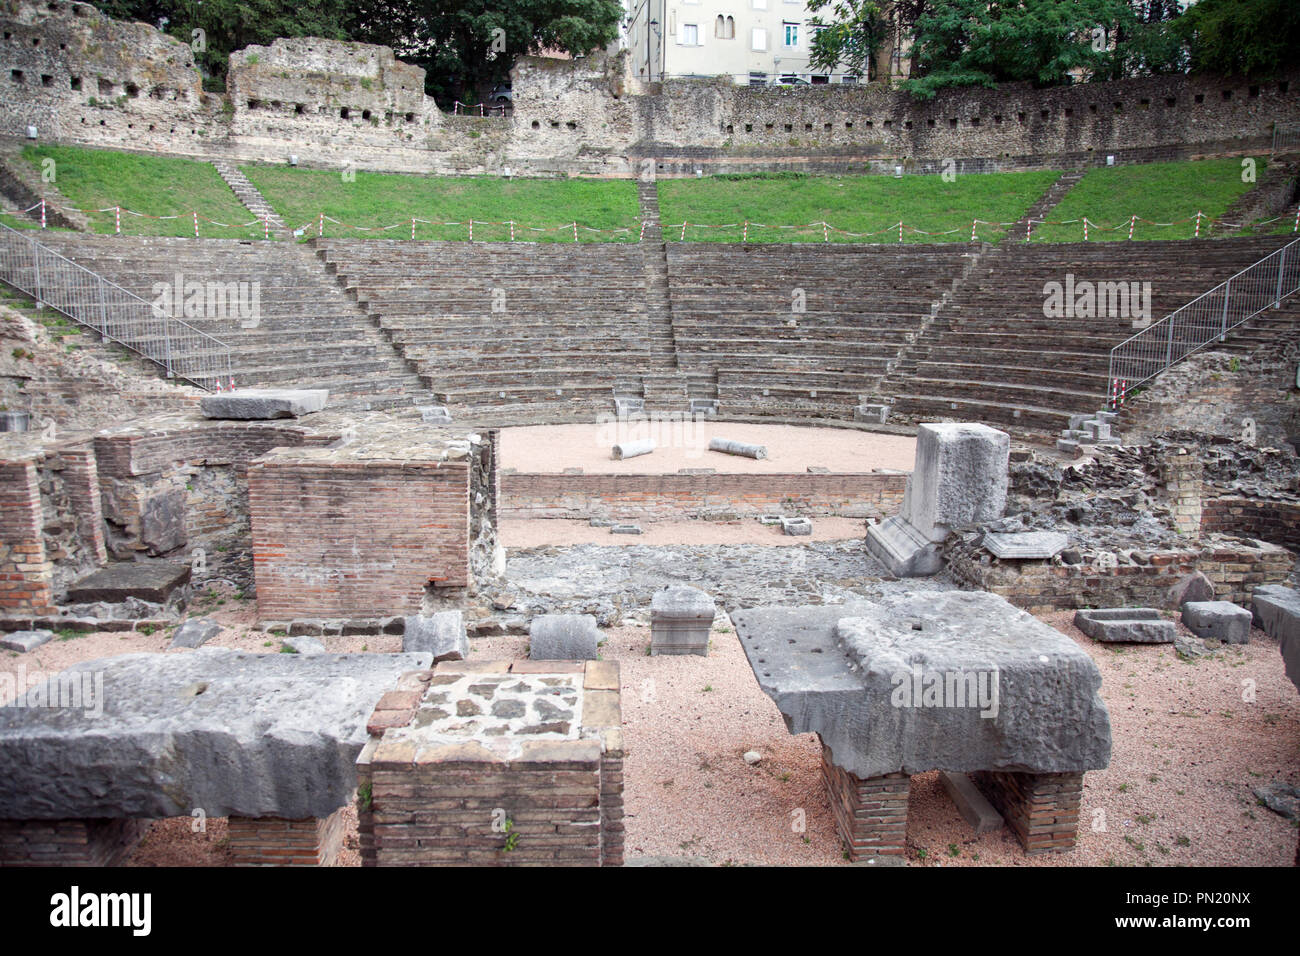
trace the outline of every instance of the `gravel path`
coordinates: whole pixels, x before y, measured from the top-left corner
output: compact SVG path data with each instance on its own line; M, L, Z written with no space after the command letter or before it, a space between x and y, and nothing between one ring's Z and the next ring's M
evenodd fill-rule
M914 776L908 826L910 865L1121 866L1291 865L1298 835L1294 824L1258 805L1250 790L1277 778L1300 784L1300 695L1285 677L1276 642L1256 630L1249 646L1225 648L1192 664L1179 660L1170 646L1107 646L1092 642L1071 626L1069 612L1042 618L1071 637L1099 664L1115 747L1109 769L1086 774L1079 847L1064 855L1028 858L1007 830L976 838L942 790L936 772ZM604 632L603 658L621 661L626 756L627 853L629 857L702 857L716 864L826 865L843 863L819 772L819 749L813 735L790 736L774 704L760 692L729 622L720 616L709 657L648 657L649 628L635 621ZM194 833L190 818L156 822L131 865L227 865L224 820L209 819L204 832ZM57 671L76 661L140 651L165 651L170 638L162 634L96 634L56 641L29 655L0 654L0 670ZM278 652L278 641L255 629L252 607L225 594L198 610L228 626L211 645L265 652ZM522 657L527 637L473 638L472 658ZM397 636L325 638L330 651L383 652L401 649ZM338 865L359 864L354 818ZM750 767L741 756L750 749L760 752L761 762ZM1253 703L1242 699L1253 688Z

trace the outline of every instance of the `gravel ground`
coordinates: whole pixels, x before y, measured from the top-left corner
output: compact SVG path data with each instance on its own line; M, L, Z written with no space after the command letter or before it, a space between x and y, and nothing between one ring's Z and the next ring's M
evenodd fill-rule
M1277 778L1300 784L1300 696L1284 675L1276 642L1256 630L1249 646L1225 647L1193 664L1178 660L1171 646L1108 646L1094 643L1071 626L1069 612L1042 617L1076 641L1097 663L1103 675L1102 695L1111 713L1114 744L1111 766L1086 774L1079 845L1072 853L1029 858L1006 830L976 838L947 797L933 772L913 777L908 832L910 865L1139 866L1291 865L1295 856L1296 825L1258 805L1250 790ZM649 629L635 622L604 632L603 658L621 661L622 671L628 857L697 857L719 864L824 865L843 863L819 772L819 750L814 735L789 735L775 706L759 690L732 629L720 616L709 657L648 657ZM209 819L204 832L193 832L193 820L183 818L156 822L130 865L226 865L225 820ZM79 660L166 648L170 637L162 634L95 634L54 641L29 655L0 654L0 669L55 672ZM278 652L278 640L255 629L253 607L216 588L217 596L194 610L228 626L210 645L266 652ZM473 659L522 657L527 637L499 636L472 640ZM330 651L385 652L401 649L397 636L325 638ZM355 819L349 809L348 837L338 865L358 865ZM747 766L741 755L758 750L761 763ZM1254 702L1242 700L1252 686Z
M858 473L878 469L910 471L914 465L915 437L825 427L700 421L696 423L579 424L506 428L501 431L501 466L514 468L523 473L558 473L569 467L581 467L585 473L614 474L651 474L674 473L683 468L712 467L720 473L802 473L810 466L822 466L841 473ZM761 461L707 450L708 441L715 436L765 446L769 457ZM624 460L611 459L611 448L616 443L652 437L658 446L652 454Z

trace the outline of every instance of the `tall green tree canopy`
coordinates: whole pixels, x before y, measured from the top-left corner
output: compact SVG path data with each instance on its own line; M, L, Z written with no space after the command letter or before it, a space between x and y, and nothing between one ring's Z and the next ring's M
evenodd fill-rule
M930 98L943 87L976 85L993 86L1002 81L1030 81L1043 86L1070 82L1071 71L1082 69L1089 72L1108 71L1115 54L1108 39L1110 31L1134 21L1133 10L1125 0L1012 0L1002 3L985 0L931 0L913 25L912 76L902 86L921 98Z
M1201 0L1187 9L1177 22L1177 32L1187 46L1191 68L1196 71L1230 74L1239 73L1263 77L1275 74L1295 61L1296 51L1300 49L1300 4L1293 0Z

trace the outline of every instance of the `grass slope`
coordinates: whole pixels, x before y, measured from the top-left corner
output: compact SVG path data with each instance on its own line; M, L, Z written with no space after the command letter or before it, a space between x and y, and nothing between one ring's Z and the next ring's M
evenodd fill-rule
M850 233L880 233L869 238L830 233L831 242L894 242L898 237L896 222L905 222L904 242L970 241L972 219L1006 224L1018 220L1060 174L1051 170L981 175L960 175L951 183L938 176L848 176L814 177L798 175L763 174L660 181L658 188L666 239L681 239L681 222L711 225L750 223L749 242L825 241L821 221ZM691 225L686 230L686 240L736 242L742 239L742 227L704 228ZM981 224L977 238L992 241L1000 237L1006 228ZM760 228L754 222L770 226L804 226L797 229ZM910 230L914 228L929 233L947 233L942 235L923 235Z
M515 240L573 242L572 222L577 221L579 242L635 241L639 238L638 207L635 182L621 180L506 179L499 177L444 177L356 172L349 182L338 172L258 165L240 167L292 229L308 226L307 235L315 235L320 213L344 224L324 223L326 237L410 239L412 218L430 221L416 224L416 239L467 240L469 218L476 220L473 233L475 241L507 241L510 237L509 225L485 225L515 221ZM622 232L593 232L582 229L627 230ZM435 222L462 223L454 226L431 225Z
M1194 216L1198 210L1211 219L1222 215L1231 203L1255 184L1242 182L1242 159L1214 159L1208 160L1096 168L1088 172L1047 217L1050 221L1089 220L1089 240L1114 241L1127 240L1130 216L1139 216L1133 235L1134 240L1164 240L1193 238L1195 230ZM1067 225L1036 225L1033 242L1079 242L1084 237L1081 221ZM1203 219L1200 237L1212 237L1216 232ZM1256 157L1256 178L1263 174L1267 158ZM1139 220L1143 219L1174 226L1151 226Z
M223 238L263 238L263 227L223 228L203 220L208 219L229 224L246 223L254 219L210 164L197 161L84 148L42 145L24 147L23 158L40 172L44 158L54 159L55 185L73 205L84 211L106 209L87 213L95 233L114 233L114 206L153 217L175 216L179 218L146 218L122 213L122 232L128 235L161 236L193 236L193 211L200 214L200 236Z

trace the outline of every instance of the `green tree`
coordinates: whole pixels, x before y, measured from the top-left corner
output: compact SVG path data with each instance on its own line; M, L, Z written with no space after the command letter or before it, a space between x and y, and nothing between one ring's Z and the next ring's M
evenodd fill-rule
M1126 0L1010 0L1004 4L986 0L931 0L913 25L912 76L901 86L921 98L930 98L943 87L980 85L990 87L1005 81L1029 81L1042 86L1070 83L1072 71L1081 70L1088 74L1112 72L1115 55L1109 32L1133 24L1134 12Z
M517 56L552 49L581 57L603 48L617 37L623 10L618 0L362 0L353 8L350 31L355 39L392 46L401 58L426 69L426 90L447 105L450 98L476 97L479 91L505 80Z
M877 0L808 0L807 9L816 15L809 21L814 31L810 52L810 67L817 71L832 72L840 70L870 79L874 77L873 67L875 55L889 28L882 3ZM830 21L822 19L821 11L829 7Z
M1294 60L1294 52L1300 44L1300 5L1294 0L1201 0L1186 11L1177 21L1178 32L1188 47L1191 68L1195 71L1262 76L1275 75Z

